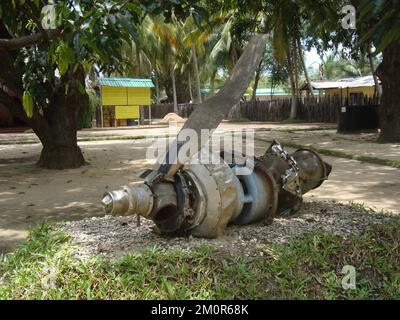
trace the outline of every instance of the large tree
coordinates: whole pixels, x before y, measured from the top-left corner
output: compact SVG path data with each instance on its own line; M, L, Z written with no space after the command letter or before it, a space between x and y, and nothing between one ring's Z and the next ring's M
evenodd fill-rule
M356 1L358 11L358 22L357 31L360 39L358 43L361 47L365 46L369 47L371 41L376 48L375 54L382 52L383 60L381 64L377 68L376 72L382 84L382 93L380 107L380 123L381 129L378 141L383 142L400 142L400 72L400 2L397 0L386 0L373 2L364 0Z
M400 72L400 25L400 5L398 0L384 0L380 1L362 0L354 0L350 3L354 6L356 17L354 27L343 25L342 21L347 17L341 10L350 2L344 0L330 1L330 5L326 7L326 1L301 0L301 9L306 21L309 46L315 46L320 50L332 49L337 50L340 46L342 53L351 58L359 59L359 57L369 53L371 42L375 48L374 55L382 53L383 60L376 70L382 84L382 94L380 104L380 134L378 140L382 142L400 142L400 110L399 106L400 96Z
M15 115L30 125L39 138L43 146L39 161L40 166L52 169L72 168L81 166L85 162L81 151L77 144L78 120L88 99L85 90L85 65L96 64L102 72L111 73L120 70L125 62L121 55L121 46L135 39L135 27L147 12L155 14L163 14L169 18L173 8L177 15L188 13L196 14L195 0L154 2L148 1L124 1L120 0L100 1L78 0L49 2L42 0L4 0L0 4L0 102Z

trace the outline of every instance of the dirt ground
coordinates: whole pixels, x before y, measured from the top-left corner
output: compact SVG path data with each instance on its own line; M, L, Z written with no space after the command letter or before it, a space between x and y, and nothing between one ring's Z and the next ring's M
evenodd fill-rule
M257 132L257 137L268 139L268 140L275 139L283 141L289 141L293 143L314 147L318 149L325 149L343 152L352 155L373 157L390 160L400 160L400 144L377 144L376 141L378 133L345 134L338 134L335 129L326 129L328 130L308 131L261 131Z
M145 160L146 149L150 143L144 139L132 140L86 141L79 142L86 159L91 164L78 169L55 171L38 168L35 163L40 155L41 144L11 144L5 145L1 143L13 139L17 141L36 139L33 134L0 135L0 249L0 253L8 251L23 240L27 234L27 228L44 219L55 221L67 221L103 215L100 204L101 195L107 190L138 181L135 173L150 166ZM324 156L325 160L333 165L333 170L329 179L319 188L306 195L306 200L334 200L344 203L351 201L360 202L380 210L399 211L400 187L400 170L391 167L364 163L358 161ZM257 132L258 137L282 140L294 139L296 143L327 143L324 148L338 148L338 144L347 152L351 151L369 153L373 152L378 156L389 156L400 161L400 145L380 145L370 142L370 137L359 139L347 135L342 138L330 131L286 132L278 132L274 130L290 130L302 128L312 128L319 125L306 125L240 124L223 123L219 128L220 132L238 128L251 127L260 130L273 130ZM79 133L80 137L107 135L159 135L168 131L166 127L155 126L151 128L128 130L124 129L84 131ZM256 141L256 154L262 154L268 146L266 142Z
M85 129L78 131L78 140L105 137L145 136L160 135L164 135L169 133L169 129L168 125L156 121L153 125L122 127L112 127ZM223 121L217 129L217 133L244 128L258 130L292 130L324 128L333 128L332 124L316 123L282 124L276 123L256 122L234 123ZM28 129L28 132L22 133L18 133L0 134L0 143L18 141L39 142L38 137ZM183 125L183 123L177 123L176 126L179 130Z

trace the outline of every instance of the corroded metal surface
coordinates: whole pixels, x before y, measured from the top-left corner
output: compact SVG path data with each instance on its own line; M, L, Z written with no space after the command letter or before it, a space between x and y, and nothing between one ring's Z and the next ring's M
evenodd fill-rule
M309 191L318 187L327 179L332 167L323 161L317 153L308 149L301 149L291 154L287 153L278 142L273 142L263 156L257 158L242 156L246 161L239 163L227 163L217 155L219 162L212 161L213 164L194 164L185 166L176 174L175 179L168 181L160 177L159 173L155 171L148 171L142 185L132 187L106 193L103 199L103 204L106 212L116 215L125 215L138 214L154 221L162 233L191 234L198 237L215 238L222 234L228 224L249 224L264 220L268 225L272 222L275 215L293 213L298 210L302 202L302 195ZM254 163L254 168L247 164Z

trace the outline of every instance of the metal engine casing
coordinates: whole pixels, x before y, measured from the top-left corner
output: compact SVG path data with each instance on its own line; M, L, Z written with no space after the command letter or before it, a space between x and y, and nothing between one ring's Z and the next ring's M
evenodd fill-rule
M103 205L107 213L116 215L125 214L137 214L154 221L161 233L190 234L197 237L214 238L222 234L228 224L248 224L260 221L272 222L275 215L282 213L292 213L297 211L302 202L302 195L310 190L319 186L328 176L331 170L331 166L323 161L317 153L308 149L301 149L289 155L278 142L274 142L262 157L249 157L243 156L244 161L239 163L228 163L218 155L213 154L213 164L192 164L186 165L176 175L173 181L166 181L158 171L147 171L144 176L144 183L135 186L105 193L103 200Z

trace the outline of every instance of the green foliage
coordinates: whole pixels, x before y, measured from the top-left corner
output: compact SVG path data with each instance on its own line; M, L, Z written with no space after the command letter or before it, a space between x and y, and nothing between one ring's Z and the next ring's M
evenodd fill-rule
M23 107L25 111L25 112L30 119L33 115L33 101L31 96L29 92L28 91L24 91L23 96Z
M326 56L323 62L324 78L330 80L349 77L353 77L366 76L371 74L371 70L370 66L364 57L360 57L356 60L341 57L334 54L331 54Z
M27 242L14 252L0 258L0 299L400 299L400 224L397 220L368 228L359 236L350 236L346 238L326 233L308 233L304 238L285 245L262 244L246 251L250 256L246 257L239 254L230 254L208 246L201 246L186 254L179 251L170 251L162 254L155 248L147 249L141 253L125 256L113 262L97 258L84 260L76 259L73 251L74 247L67 236L47 223L42 224L38 229L30 232ZM345 265L353 265L356 270L356 290L343 290L341 283L342 277L341 268Z
M358 45L362 46L371 42L373 42L376 48L376 53L382 52L385 48L393 42L400 40L400 4L398 0L384 0L378 1L360 0L360 5L359 24L358 28L362 30L358 44Z

